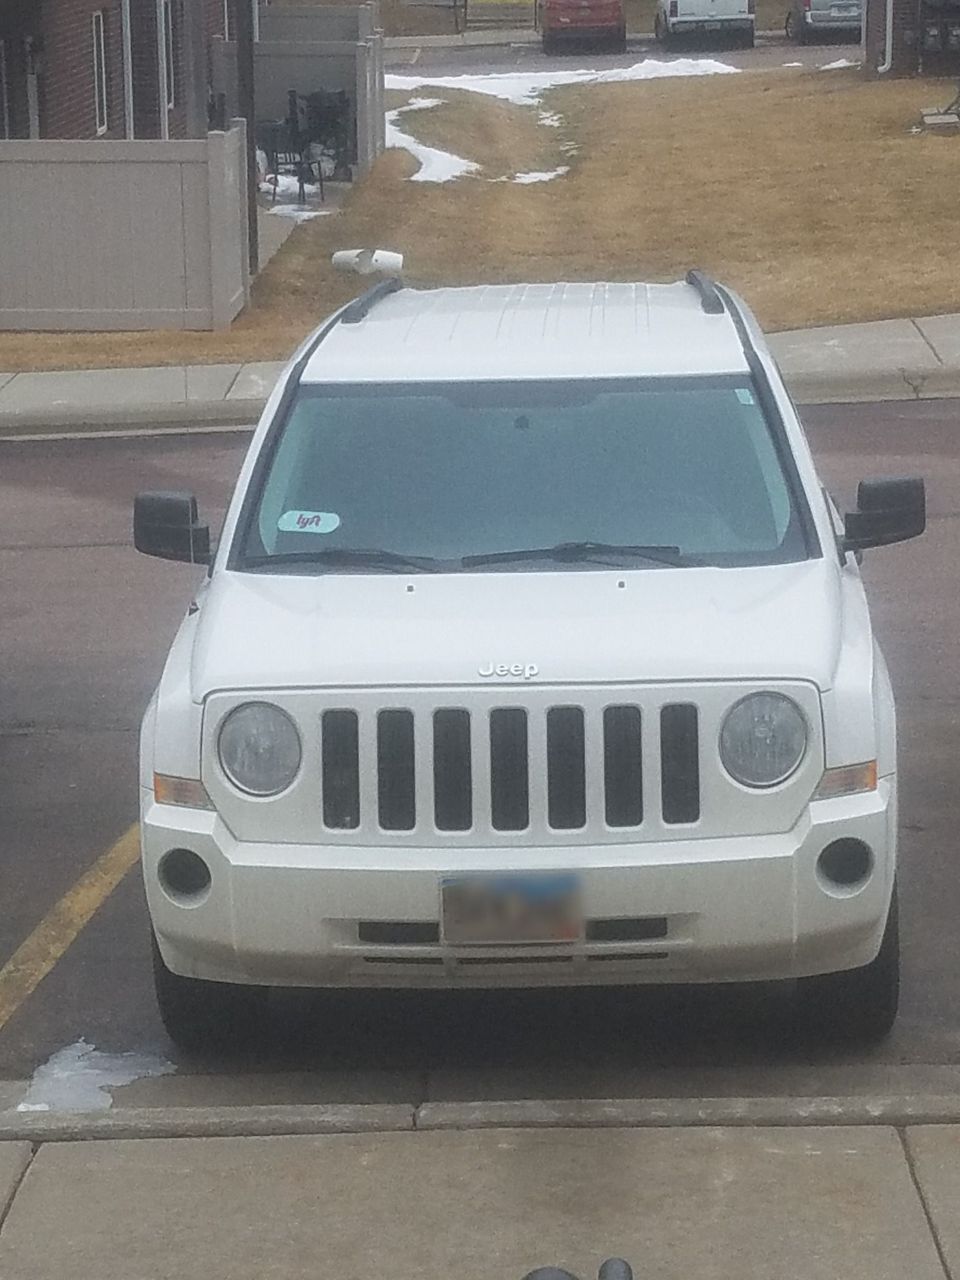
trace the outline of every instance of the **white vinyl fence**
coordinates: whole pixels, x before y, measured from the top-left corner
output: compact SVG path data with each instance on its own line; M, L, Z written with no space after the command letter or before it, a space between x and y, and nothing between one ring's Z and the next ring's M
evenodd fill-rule
M228 132L188 141L0 141L0 330L79 330L216 329L228 326L248 300L250 279L247 234L247 188L245 122L234 120Z

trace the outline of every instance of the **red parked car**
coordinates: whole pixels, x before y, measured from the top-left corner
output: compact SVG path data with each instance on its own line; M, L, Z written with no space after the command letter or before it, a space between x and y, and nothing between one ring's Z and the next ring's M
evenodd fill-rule
M623 0L540 0L539 15L543 52L555 53L563 41L602 40L612 51L623 52L626 47L626 26Z

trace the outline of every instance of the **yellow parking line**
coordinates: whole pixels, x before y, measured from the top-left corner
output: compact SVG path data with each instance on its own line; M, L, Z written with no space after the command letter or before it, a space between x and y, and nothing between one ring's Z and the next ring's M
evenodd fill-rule
M59 961L85 926L122 880L139 857L139 828L135 823L117 842L104 852L90 868L53 907L22 944L0 971L0 1030Z

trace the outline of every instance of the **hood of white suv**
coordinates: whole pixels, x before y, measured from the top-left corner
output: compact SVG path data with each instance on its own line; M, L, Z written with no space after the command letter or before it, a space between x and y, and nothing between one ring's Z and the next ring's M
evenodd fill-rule
M216 690L500 684L631 683L700 680L806 679L830 689L844 631L839 565L825 558L796 564L748 568L669 568L638 571L517 572L440 575L329 574L308 576L221 573L204 589L192 657L191 688L197 702Z

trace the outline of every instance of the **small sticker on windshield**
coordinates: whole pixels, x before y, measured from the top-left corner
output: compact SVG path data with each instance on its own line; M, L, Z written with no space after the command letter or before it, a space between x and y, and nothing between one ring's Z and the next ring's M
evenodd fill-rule
M755 400L751 391L746 388L736 388L736 394L738 399L741 404L751 406L755 404Z
M339 514L327 512L299 511L295 510L283 513L278 522L278 530L285 532L308 532L326 534L334 532L341 525Z

